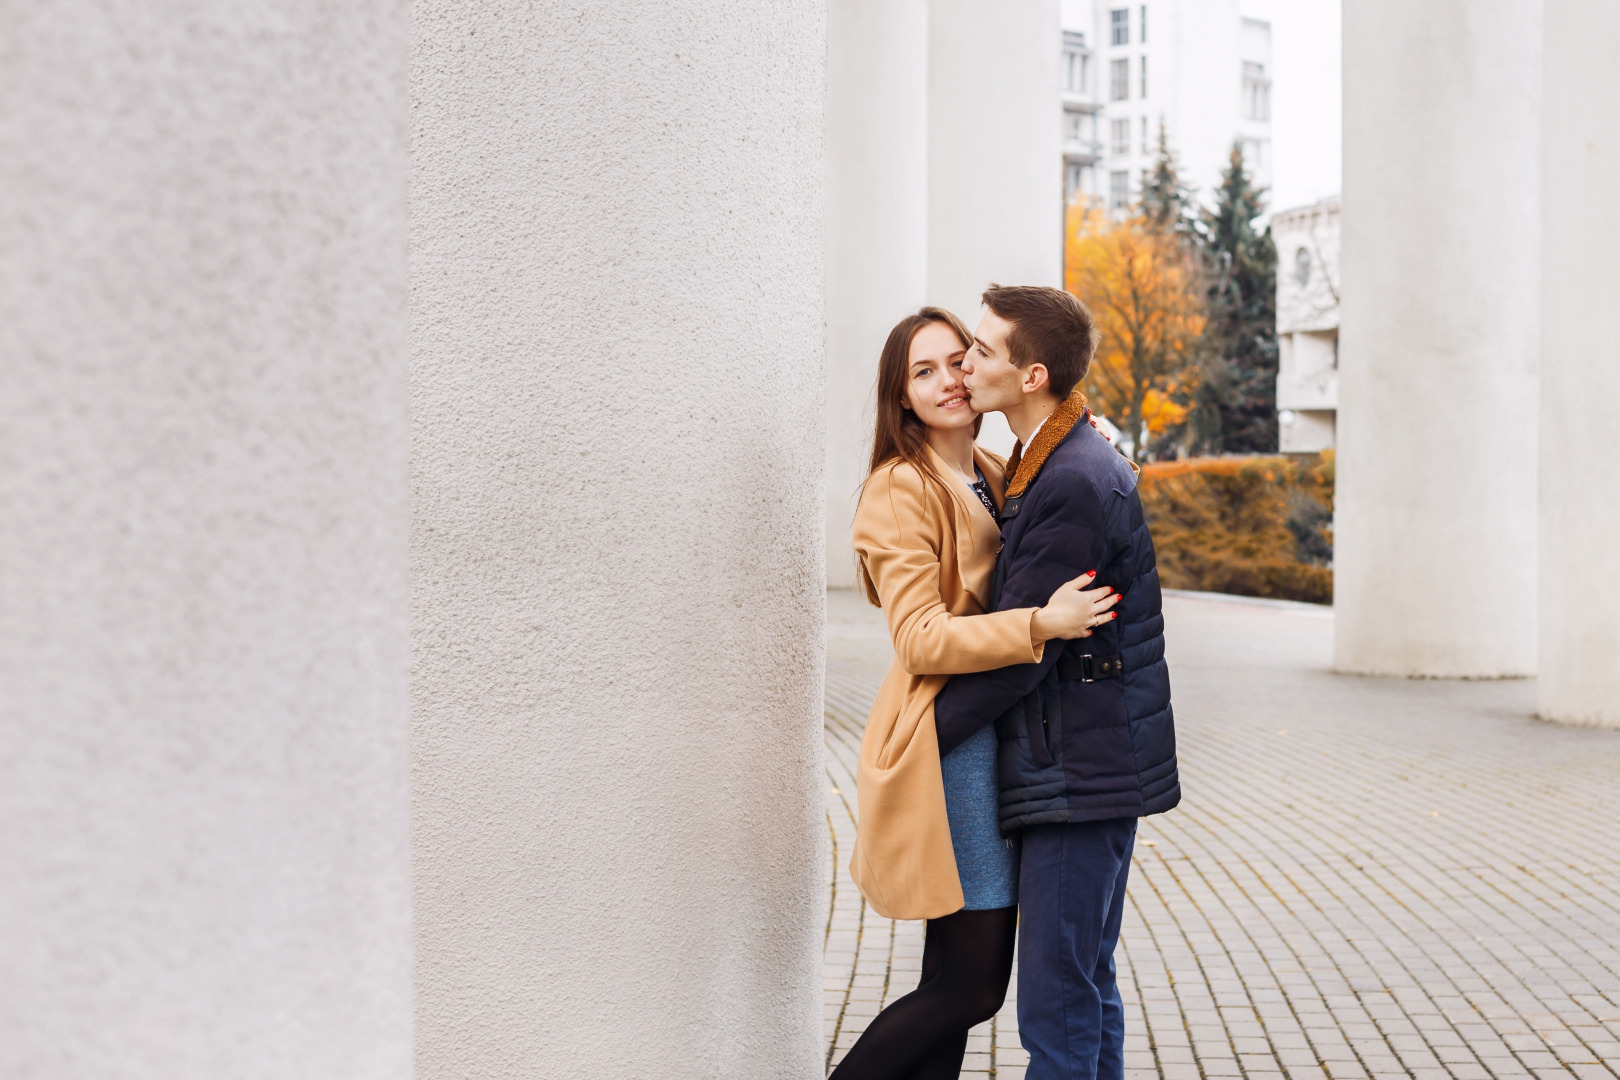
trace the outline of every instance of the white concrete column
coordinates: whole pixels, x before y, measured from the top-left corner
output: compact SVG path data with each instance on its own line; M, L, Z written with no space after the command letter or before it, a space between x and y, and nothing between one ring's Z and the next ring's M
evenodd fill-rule
M990 0L929 0L929 75L928 302L950 308L974 326L980 311L979 298L988 283L1060 286L1062 265L1061 30L1058 0L1022 0L1014 5ZM982 442L1006 452L1013 440L999 414L987 417Z
M927 83L928 39L927 0L830 0L827 9L827 248L826 259L827 337L827 576L831 587L852 587L856 580L850 525L870 454L877 361L888 332L901 317L921 307L927 294L927 198L928 194Z
M1613 466L1616 401L1620 401L1620 342L1605 316L1620 285L1620 74L1612 61L1620 47L1620 9L1614 5L1545 0L1543 170L1543 292L1540 511L1540 712L1546 719L1620 727L1620 573L1614 565L1620 528L1620 486Z
M417 884L417 1069L426 1077L819 1077L824 841L821 693L824 607L824 6L816 0L561 4L420 0L414 6L412 188L413 784Z
M1540 284L1539 122L1541 3L1537 0L1361 0L1344 6L1344 160L1341 357L1335 555L1336 667L1374 674L1489 677L1533 674L1535 669L1536 459Z
M68 0L7 5L0 79L0 727L0 1076L60 1080L407 1079L411 1068L411 956L407 768L407 440L405 398L406 6L392 1L106 5Z

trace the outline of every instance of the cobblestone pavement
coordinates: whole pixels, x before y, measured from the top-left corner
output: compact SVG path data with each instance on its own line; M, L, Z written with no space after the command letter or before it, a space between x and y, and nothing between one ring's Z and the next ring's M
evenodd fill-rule
M1166 598L1168 637L1184 792L1180 809L1142 822L1119 961L1128 1021L1127 1080L1249 1077L1269 1079L1620 1077L1620 732L1560 728L1533 719L1533 683L1364 679L1330 674L1331 615L1324 610L1183 595ZM864 716L891 654L881 618L849 593L830 593L826 730L832 851L825 957L827 1063L835 1064L879 1007L915 987L922 945L921 924L891 922L866 909L846 872L855 821L853 772ZM1014 1001L973 1034L963 1076L1022 1080L1026 1059L1017 1041Z

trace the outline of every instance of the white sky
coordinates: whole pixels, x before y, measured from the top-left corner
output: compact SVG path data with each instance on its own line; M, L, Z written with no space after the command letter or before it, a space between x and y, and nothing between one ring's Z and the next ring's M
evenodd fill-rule
M1272 93L1273 185L1267 208L1273 211L1300 206L1340 192L1341 177L1341 91L1340 0L1241 0L1243 14L1272 23L1273 84ZM1061 0L1063 25L1089 30L1092 0Z
M1275 211L1300 206L1340 192L1342 115L1341 78L1340 0L1243 0L1243 14L1272 21L1273 85L1272 92L1273 190L1268 206Z

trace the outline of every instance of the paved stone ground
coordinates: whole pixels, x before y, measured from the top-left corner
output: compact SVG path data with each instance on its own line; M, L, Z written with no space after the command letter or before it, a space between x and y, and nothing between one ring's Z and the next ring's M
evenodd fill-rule
M1119 963L1128 1019L1128 1080L1252 1077L1262 1080L1620 1077L1620 732L1560 728L1534 720L1532 683L1383 680L1331 675L1331 614L1304 606L1222 601L1193 594L1166 599L1184 795L1180 809L1143 822L1135 858ZM891 923L866 909L846 872L854 825L853 770L865 713L891 654L881 618L849 593L830 593L826 730L832 852L825 958L827 1062L834 1065L880 1006L915 987L923 942L920 923ZM997 1018L974 1032L963 1076L1022 1080L1026 1059L1018 1044L1014 999Z

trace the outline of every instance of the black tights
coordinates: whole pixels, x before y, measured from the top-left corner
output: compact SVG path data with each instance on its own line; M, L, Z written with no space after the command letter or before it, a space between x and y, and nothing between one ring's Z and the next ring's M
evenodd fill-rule
M979 911L962 911L928 922L919 988L886 1007L873 1021L832 1074L830 1080L958 1080L970 1028L993 1017L1003 1003L1012 968L1017 908L1005 908Z

